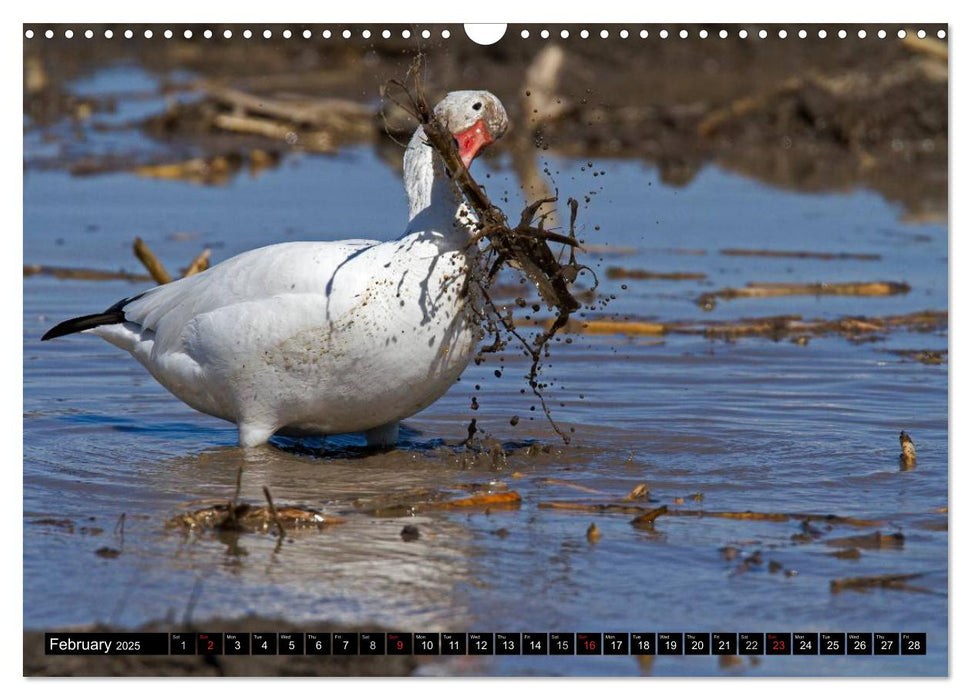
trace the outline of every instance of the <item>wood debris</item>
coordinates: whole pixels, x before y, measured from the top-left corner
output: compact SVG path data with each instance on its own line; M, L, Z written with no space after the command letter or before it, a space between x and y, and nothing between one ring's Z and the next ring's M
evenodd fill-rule
M506 491L497 493L479 493L463 498L447 501L418 503L413 507L417 510L440 510L465 508L504 507L519 508L522 498L516 491Z
M659 516L669 513L667 506L662 506L647 511L639 515L630 521L632 526L636 528L641 528L652 529L654 526L654 522Z
M147 269L152 277L160 286L169 283L173 279L159 259L154 253L140 237L136 237L133 244L133 251L135 255Z
M52 276L58 279L70 279L96 281L119 280L144 283L154 281L150 275L136 273L130 273L122 270L118 271L101 270L86 268L72 268L42 265L23 264L23 274L24 278L36 275Z
M902 358L916 361L926 365L939 365L947 363L948 350L905 350L897 349L895 350L888 350L890 353Z
M765 337L776 340L840 335L850 340L903 328L915 332L936 332L946 329L948 322L948 312L929 310L900 315L865 317L843 317L831 320L819 319L805 320L799 314L749 318L732 321L712 321L708 322L678 321L664 322L626 318L571 319L564 327L568 333L593 335L662 336L668 334L700 335L708 338L730 340L742 337ZM552 319L517 319L518 325L552 326Z
M696 301L699 306L707 310L714 308L717 299L729 300L743 298L759 298L789 296L817 296L828 295L878 297L910 293L911 287L904 282L881 281L868 282L826 283L750 282L743 288L726 288L700 295Z
M702 280L707 279L707 274L703 273L683 272L657 272L646 270L618 267L610 267L606 270L608 279L658 280L671 280L675 281L686 280Z
M547 509L562 510L591 513L609 513L642 514L650 510L640 506L612 504L588 504L573 502L567 502L557 501L555 502L540 502L537 507L541 509Z
M759 249L728 248L719 250L720 254L725 256L758 257L793 258L801 259L836 260L878 261L882 259L882 255L876 254L846 253L835 253L804 251L790 251Z
M143 264L149 272L153 280L160 285L167 284L172 281L172 277L155 254L140 237L136 237L133 246L133 250L136 256ZM194 258L185 271L184 278L205 271L209 266L210 249L206 248Z
M145 122L145 128L154 135L169 137L173 135L206 135L212 132L222 132L250 137L255 141L268 142L288 148L318 153L333 153L340 142L370 140L378 133L374 109L365 104L343 99L281 93L270 95L257 95L215 83L202 84L204 94L200 101L173 103L166 112Z
M863 591L876 588L881 588L919 592L929 592L927 588L912 586L909 582L924 575L919 573L911 574L888 574L873 576L843 578L830 581L830 589L833 594L848 590Z
M268 533L275 528L283 527L287 532L315 529L319 530L346 522L342 518L327 516L317 509L301 506L282 506L278 509L268 506L255 506L247 503L231 504L225 502L173 516L166 523L166 528L186 531L233 531L257 533Z
M900 467L902 471L908 471L913 470L916 466L917 459L915 446L910 436L904 431L900 431L899 440L901 451L899 458Z
M856 560L861 558L861 553L859 549L854 547L842 549L829 553L829 555L837 559L852 560Z
M797 520L807 522L821 522L858 527L870 527L884 523L884 521L827 514L793 513L741 511L714 511L677 509L669 511L668 515L677 516L708 517L742 520L756 520L782 522L790 520Z
M894 533L886 535L878 531L867 535L862 535L828 539L822 542L829 546L843 548L847 548L851 547L863 549L896 549L903 548L905 541L905 536L901 533Z

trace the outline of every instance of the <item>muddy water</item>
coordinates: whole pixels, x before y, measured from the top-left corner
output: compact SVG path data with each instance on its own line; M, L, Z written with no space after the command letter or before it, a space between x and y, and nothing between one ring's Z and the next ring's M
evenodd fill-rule
M947 334L894 332L876 342L855 344L839 337L812 339L807 346L756 337L728 343L689 336L655 338L581 337L553 349L554 417L576 431L569 447L560 443L522 387L526 365L511 353L470 369L444 398L408 422L399 451L363 455L359 435L296 446L286 440L250 455L236 448L234 427L194 412L167 394L130 357L95 338L76 336L41 345L38 337L57 320L98 310L142 288L129 283L59 280L37 276L24 279L24 620L29 629L53 629L99 622L125 627L161 619L202 621L251 613L292 620L370 623L412 631L925 631L929 636L927 657L763 657L722 670L714 657L659 657L648 670L655 674L944 674L947 670L947 414L947 365L927 365L890 354L891 349L945 350ZM775 190L711 166L683 189L661 185L654 170L635 163L548 160L562 193L598 192L580 214L586 242L636 250L595 255L598 265L706 273L704 281L603 280L611 312L673 321L797 313L811 319L947 308L947 229L942 223L902 224L899 208L870 193L808 194ZM58 171L26 171L24 262L134 270L130 241L141 235L171 268L186 264L205 245L217 261L254 247L288 240L395 237L407 212L398 174L363 147L332 157L290 157L280 168L214 188L120 174L77 178ZM165 520L198 500L231 497L239 467L243 466L242 499L260 503L267 484L278 502L317 506L347 521L321 533L296 534L280 546L270 535L184 537L163 527ZM815 525L808 539L798 518L780 522L661 516L653 530L634 529L629 515L581 513L540 508L547 501L615 502L640 482L650 486L650 507L833 514L884 521L869 527ZM819 282L905 280L912 292L887 298L803 297L723 301L709 313L694 304L699 293L755 281ZM647 670L633 657L523 657L430 661L422 673L557 674L638 674ZM473 484L519 492L522 506L513 509L428 511L407 517L375 515L377 505L418 503L437 490L463 496ZM830 593L834 578L921 572L913 590ZM837 559L826 539L877 532L905 534L904 547L861 549L860 559ZM728 257L717 251L731 247L876 254L876 261ZM471 417L507 450L506 460L473 459L455 447ZM477 165L492 193L516 189L508 164L499 159ZM901 472L897 436L903 428L917 444L918 468ZM406 524L417 525L421 538L406 543L399 534ZM763 562L742 571L740 561L759 550ZM584 533L595 521L602 537L592 544ZM719 551L728 545L741 553L731 561ZM124 513L124 534L114 531Z

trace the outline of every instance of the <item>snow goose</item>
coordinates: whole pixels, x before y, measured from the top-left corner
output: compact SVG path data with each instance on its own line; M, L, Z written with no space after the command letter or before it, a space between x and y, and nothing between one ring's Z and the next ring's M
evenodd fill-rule
M474 299L465 281L470 266L476 264L477 250L469 248L472 221L443 164L418 127L404 154L404 180L409 203L409 220L402 237L386 242L363 240L282 243L245 252L196 275L168 283L112 305L105 312L67 320L44 334L43 341L77 332L92 333L131 353L164 387L195 410L236 423L241 447L263 445L273 434L324 435L364 431L369 446L392 446L397 442L399 421L434 403L456 381L472 357L481 336ZM488 91L462 91L449 93L434 110L453 134L465 165L507 130L508 118L500 101Z

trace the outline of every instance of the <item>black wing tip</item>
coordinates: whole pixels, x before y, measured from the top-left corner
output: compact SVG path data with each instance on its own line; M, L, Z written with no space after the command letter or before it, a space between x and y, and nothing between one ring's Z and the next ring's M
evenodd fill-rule
M42 342L100 326L122 323L126 320L122 311L111 311L103 313L84 316L67 320L58 324L49 330L40 338Z

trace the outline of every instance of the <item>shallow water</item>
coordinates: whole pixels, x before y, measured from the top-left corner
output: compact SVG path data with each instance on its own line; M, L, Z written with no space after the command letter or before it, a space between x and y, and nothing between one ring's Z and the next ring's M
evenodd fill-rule
M497 380L497 358L468 371L444 398L408 422L402 447L393 453L363 456L351 450L358 436L330 439L319 456L292 449L285 442L252 456L236 448L234 427L194 412L167 394L132 358L95 338L77 336L42 344L39 335L60 319L100 310L142 288L127 282L92 282L34 277L24 279L24 626L48 630L97 622L129 627L168 616L178 626L196 589L192 620L253 614L290 619L380 624L408 631L927 631L927 657L762 657L726 672L749 674L925 675L947 673L947 514L934 511L947 505L947 365L925 365L890 354L889 349L947 349L947 334L893 332L880 342L853 344L842 338L813 338L807 346L752 337L732 343L675 335L659 338L581 337L553 349L554 417L577 432L569 447L559 442L532 399L521 394L526 364L509 353ZM947 307L947 228L941 224L903 224L898 209L870 192L811 194L781 191L709 166L683 189L661 185L654 170L634 162L549 160L562 194L597 192L580 216L586 242L638 248L636 253L595 256L599 265L707 273L704 281L602 280L601 292L617 295L608 311L660 319L721 319L799 313L808 318L892 314ZM136 270L130 249L133 236L142 236L171 269L209 245L215 262L254 247L288 240L395 237L407 211L398 175L368 149L355 147L335 157L290 157L281 167L216 188L123 174L76 178L62 172L27 169L24 182L24 262ZM305 503L348 518L345 524L278 544L269 535L245 535L236 542L167 532L162 523L194 500L231 497L239 465L244 465L242 498L260 503L265 483L278 503ZM711 510L828 513L887 521L869 529L838 526L807 544L796 543L800 521L769 522L662 516L651 531L634 529L629 515L577 513L539 508L541 501L615 501L641 482L650 484L652 504ZM701 292L756 281L896 281L911 284L911 293L886 298L804 297L723 301L706 313L694 301ZM484 511L431 511L405 518L368 515L375 498L493 481L522 495L521 508ZM638 674L637 657L522 657L426 664L423 673L558 674ZM510 450L507 464L465 463L441 443L462 440L470 417ZM829 592L831 579L919 571L923 591ZM904 548L864 550L859 560L835 559L824 539L877 531L905 533ZM717 251L729 247L879 254L878 262L727 257ZM653 674L721 674L715 657L662 657L652 665ZM491 192L515 191L515 178L501 159L477 165ZM916 471L899 471L897 434L908 430L919 450ZM739 560L759 549L766 563L740 574ZM405 543L399 535L404 524L417 524L422 538ZM743 556L727 562L718 550L730 544ZM603 535L594 545L584 535L592 521ZM95 555L105 545L122 551L114 560ZM770 559L797 574L769 573ZM124 512L124 537L113 531Z

